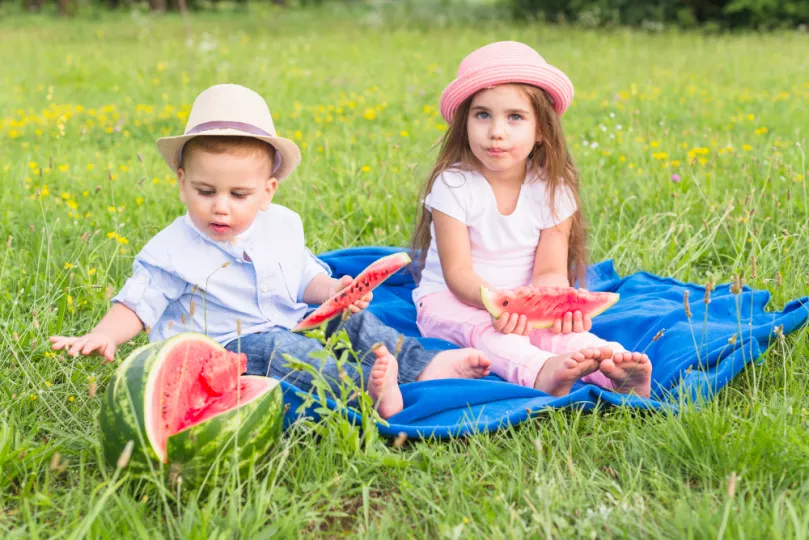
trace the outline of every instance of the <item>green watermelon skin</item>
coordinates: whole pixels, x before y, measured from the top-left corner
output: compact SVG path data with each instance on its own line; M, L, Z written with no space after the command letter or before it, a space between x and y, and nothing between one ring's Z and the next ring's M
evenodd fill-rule
M619 294L607 292L591 292L569 287L545 287L527 286L509 289L490 289L481 285L481 300L487 310L494 318L498 318L505 312L526 315L528 325L533 329L551 328L555 320L564 317L565 313L578 311L593 318L602 313L619 301Z
M120 365L110 380L101 405L99 420L101 439L105 460L109 467L114 468L128 441L133 440L135 444L129 466L136 470L148 470L150 461L153 465L158 465L160 460L148 440L144 418L145 391L149 372L158 356L159 344L153 343L133 350L130 354Z
M169 437L167 441L168 462L181 464L178 471L185 481L190 481L194 486L203 482L211 469L212 464L226 470L232 465L232 449L238 445L238 469L243 476L248 474L255 458L266 455L279 439L283 428L283 400L281 387L277 380L269 379L275 388L236 408L214 417L202 423L185 429ZM256 376L242 376L241 379L254 379L266 381L266 377Z
M239 440L239 464L249 464L255 455L264 455L279 439L283 424L282 391L278 380L262 377L246 376L238 377L240 381L262 383L261 393L231 409L212 416L169 437L165 449L156 444L157 436L147 428L149 385L155 386L161 366L173 349L187 341L208 347L214 352L226 351L217 342L201 334L183 333L162 342L153 343L133 350L119 366L108 384L102 403L99 417L100 435L105 461L110 468L115 468L118 460L128 441L134 441L134 446L128 466L133 472L168 471L164 464L176 465L182 471L189 470L188 478L183 474L184 480L192 481L208 471L220 453L227 459L219 461L229 466L233 448L229 441ZM170 444L173 454L166 452Z

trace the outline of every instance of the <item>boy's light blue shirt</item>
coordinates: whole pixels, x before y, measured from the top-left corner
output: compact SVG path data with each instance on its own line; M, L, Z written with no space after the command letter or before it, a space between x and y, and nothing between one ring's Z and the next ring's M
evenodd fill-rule
M150 240L135 258L132 275L112 301L121 303L134 311L149 330L149 341L158 341L186 331L205 333L223 345L237 338L237 325L240 320L242 335L265 331L273 327L292 328L302 319L308 309L303 300L303 292L315 276L322 273L331 275L330 269L306 248L302 223L298 215L285 207L272 204L266 212L260 212L251 227L232 243L215 242L196 229L187 216L180 217Z

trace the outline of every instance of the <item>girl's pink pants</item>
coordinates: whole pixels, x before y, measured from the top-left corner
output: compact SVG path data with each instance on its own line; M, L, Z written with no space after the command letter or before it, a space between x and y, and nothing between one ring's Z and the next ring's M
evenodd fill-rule
M527 336L501 333L493 329L489 312L461 303L451 291L441 291L422 298L417 302L417 324L423 336L443 339L462 347L472 347L486 354L492 363L491 371L506 381L528 387L533 387L538 374L547 359L553 356L572 352L585 348L595 348L610 345L615 353L626 351L619 343L606 341L589 332L555 334L549 329L535 330ZM612 390L611 380L597 371L581 379L586 383L593 384Z

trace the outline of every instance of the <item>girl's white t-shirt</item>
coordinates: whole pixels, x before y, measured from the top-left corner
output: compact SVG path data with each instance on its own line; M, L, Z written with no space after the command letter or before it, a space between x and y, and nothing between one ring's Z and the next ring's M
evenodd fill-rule
M485 177L478 172L452 169L444 172L436 179L424 202L427 211L437 210L465 224L468 229L474 271L490 285L500 288L518 287L530 284L541 231L559 224L574 214L577 208L574 196L568 187L560 187L555 195L555 212L551 212L548 188L544 181L528 177L522 185L515 210L505 217L498 210L494 192ZM413 292L414 301L433 293L447 290L437 250L434 223L431 227L431 241L418 287Z

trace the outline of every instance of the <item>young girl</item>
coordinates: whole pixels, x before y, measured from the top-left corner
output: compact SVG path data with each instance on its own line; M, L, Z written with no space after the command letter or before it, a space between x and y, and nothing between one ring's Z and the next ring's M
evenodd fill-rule
M474 51L461 62L456 79L442 92L440 112L449 125L437 161L424 190L424 210L414 235L414 249L420 250L424 265L420 282L413 294L418 313L417 323L424 336L441 338L463 347L476 347L492 360L491 371L507 381L535 388L556 396L567 394L578 379L620 392L649 397L652 365L645 354L626 351L619 343L607 342L590 333L591 320L577 311L555 321L552 329L531 331L524 316L506 313L494 320L482 306L480 286L506 288L529 285L566 287L583 280L585 268L585 228L579 205L579 175L568 151L559 118L573 99L573 87L566 74L546 63L535 50L519 42L498 42Z

